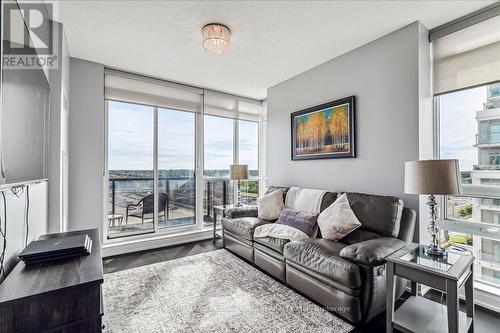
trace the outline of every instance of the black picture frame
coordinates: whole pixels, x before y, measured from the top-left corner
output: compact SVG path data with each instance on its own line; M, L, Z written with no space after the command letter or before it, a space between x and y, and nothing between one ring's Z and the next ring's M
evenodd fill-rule
M298 160L331 159L338 158L356 158L355 131L355 115L356 109L355 96L351 96L340 99L291 113L291 160ZM301 139L299 143L297 138L305 135L303 134L297 134L297 130L298 123L302 122L300 132L303 133L307 130L308 125L309 115L318 113L322 113L321 119L325 119L321 124L323 135L318 147L312 148L306 139ZM347 106L347 116L341 116L346 118L348 122L347 127L349 133L345 133L345 125L344 118L340 121L343 132L335 137L331 135L331 124L333 112L341 112L339 108ZM340 143L333 141L340 140Z

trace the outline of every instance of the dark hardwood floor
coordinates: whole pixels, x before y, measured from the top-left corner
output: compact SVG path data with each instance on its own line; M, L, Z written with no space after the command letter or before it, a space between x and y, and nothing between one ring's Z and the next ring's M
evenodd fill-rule
M215 250L222 248L222 243L219 239L215 244L210 240L190 243L163 248L133 253L103 259L104 272L105 274L146 265L175 259ZM485 333L500 332L500 315L483 308L476 306L475 310L475 322L474 333ZM366 325L355 328L352 333L378 333L385 332L385 313L382 313ZM430 291L424 296L438 302L440 301L445 302L445 296L441 299L441 293L434 291ZM397 306L401 304L409 295L409 293L403 295L402 299L398 301ZM463 303L460 308L464 307Z

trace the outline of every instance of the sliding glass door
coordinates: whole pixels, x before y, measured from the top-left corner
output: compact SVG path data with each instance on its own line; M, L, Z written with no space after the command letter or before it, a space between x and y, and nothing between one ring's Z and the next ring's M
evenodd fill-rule
M196 193L195 170L195 113L158 108L158 200L160 213L158 223L158 228L186 225L192 225L196 223L195 214L195 199Z
M159 228L164 228L196 224L195 203L196 192L195 179L195 113L114 101L107 101L108 117L108 187L107 214L108 238L113 238L152 232Z
M154 108L136 104L108 101L107 105L108 111L108 181L109 185L108 192L108 237L115 237L121 235L149 232L154 231Z

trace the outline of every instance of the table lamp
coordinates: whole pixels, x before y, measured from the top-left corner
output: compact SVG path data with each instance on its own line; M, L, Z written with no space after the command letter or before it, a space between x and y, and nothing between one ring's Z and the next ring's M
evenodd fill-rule
M237 185L237 201L236 206L238 207L242 206L240 195L240 191L241 181L242 180L248 179L248 165L230 165L230 180L235 180Z
M435 195L455 195L461 193L461 181L459 169L459 162L455 159L448 159L444 160L425 160L405 162L405 171L404 192L408 194L423 194L428 195L428 200L426 204L429 208L429 224L427 229L431 236L431 242L429 246L425 248L425 253L429 255L442 256L446 254L446 250L440 246L439 231L439 227L436 225L437 215Z

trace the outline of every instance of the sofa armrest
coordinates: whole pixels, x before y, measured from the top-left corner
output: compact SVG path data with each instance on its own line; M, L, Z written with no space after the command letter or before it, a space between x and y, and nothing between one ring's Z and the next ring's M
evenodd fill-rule
M233 218L252 217L257 217L258 213L257 206L253 206L247 205L245 206L237 207L226 209L225 214L227 218Z
M385 258L404 247L407 244L403 241L392 237L379 237L350 245L344 248L340 252L340 256L345 259L358 264L362 264L372 266L377 266L385 263Z

